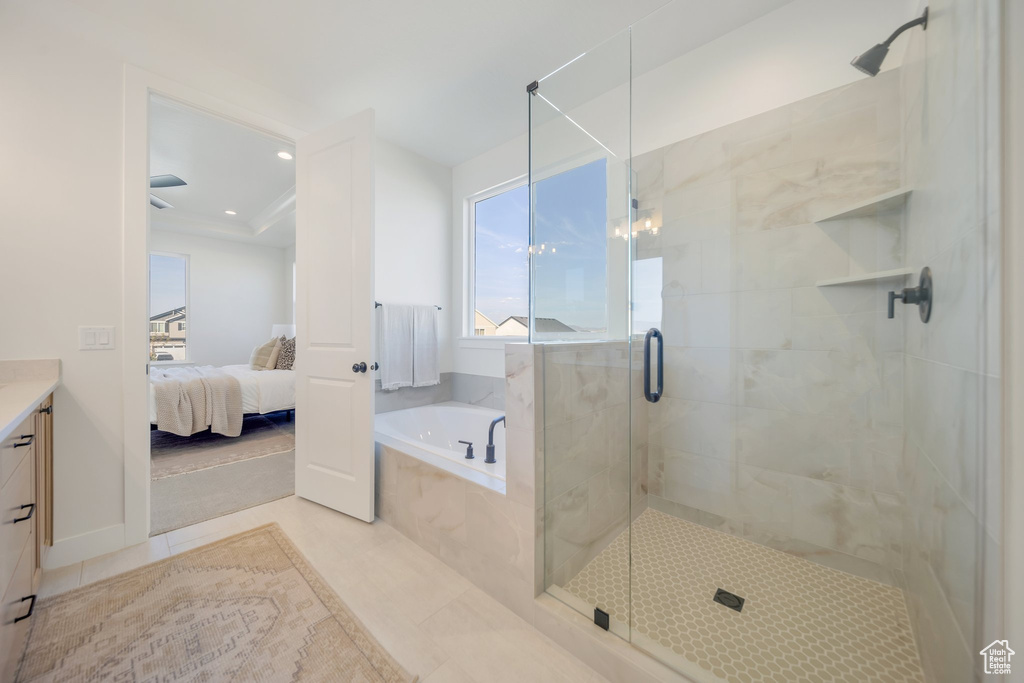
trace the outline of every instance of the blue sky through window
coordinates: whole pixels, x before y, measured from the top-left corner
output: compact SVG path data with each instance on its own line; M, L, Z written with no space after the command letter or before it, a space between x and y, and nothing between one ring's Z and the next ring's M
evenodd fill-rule
M537 253L535 263L536 317L556 319L579 330L607 330L607 270L608 248L607 225L607 170L604 158L536 182L535 203L535 238Z
M475 203L475 266L476 308L498 325L512 315L528 316L529 277L528 268L529 219L529 188L525 185Z
M181 257L150 254L150 316L154 315L186 305L186 260Z
M554 318L570 326L586 330L602 330L607 328L606 294L607 274L607 183L606 160L601 159L536 182L536 259L537 317ZM529 224L529 192L525 185L475 203L475 264L476 308L498 325L511 315L528 316L529 278L528 244Z

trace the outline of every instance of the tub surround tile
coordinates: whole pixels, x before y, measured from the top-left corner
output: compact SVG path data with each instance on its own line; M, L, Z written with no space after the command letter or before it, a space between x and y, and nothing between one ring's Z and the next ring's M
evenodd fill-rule
M452 400L459 402L500 410L505 410L505 379L500 378L456 372L451 374L452 380Z
M409 614L416 624L436 612L439 605L453 600L453 593L473 583L516 613L532 621L533 599L538 592L540 527L544 511L538 510L537 463L540 435L536 412L543 409L543 403L534 400L542 374L533 371L539 356L536 347L525 344L511 344L507 346L506 377L500 380L501 389L488 395L502 394L502 403L508 397L505 428L506 448L506 493L497 492L427 464L398 450L378 444L376 450L376 486L377 514L433 557L438 558L453 570L450 577L437 579L446 588L435 591L436 602L429 601ZM418 587L415 558L391 558L405 568L383 573L376 581L381 588L392 592L401 603L401 591L431 593ZM459 392L481 390L495 385L493 378L455 379ZM461 394L454 399L469 403L488 396ZM386 547L376 551L374 561L385 562Z
M398 459L397 468L396 498L403 510L436 531L464 541L466 530L465 499L468 482L461 478L447 475L441 471L414 458L407 457Z
M425 387L405 387L391 391L385 391L381 389L380 381L375 379L375 413L381 413L439 403L453 400L452 373L441 373L441 384Z

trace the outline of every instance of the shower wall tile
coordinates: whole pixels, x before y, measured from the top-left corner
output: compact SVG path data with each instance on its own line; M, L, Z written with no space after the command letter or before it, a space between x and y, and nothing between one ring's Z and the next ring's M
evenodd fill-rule
M694 348L667 346L664 350L664 394L666 398L675 398L714 403L729 404L732 398L736 379L736 365L734 361L734 352L727 348Z
M538 438L543 444L544 585L566 582L591 560L646 507L647 483L647 437L630 440L631 429L648 429L647 404L640 396L640 371L630 369L630 347L625 341L576 344L546 344L538 346L542 381L536 385L543 396L544 426ZM634 350L635 363L640 361L640 350Z
M901 73L901 119L904 150L904 185L914 188L907 200L904 235L908 264L932 268L935 290L932 320L925 326L913 310L901 310L905 331L904 400L905 447L899 466L905 501L902 552L903 585L927 680L967 680L977 674L977 650L993 639L991 616L998 623L1002 583L997 575L982 575L981 552L985 554L984 567L1000 565L999 545L989 543L987 529L1001 528L1001 465L999 437L999 315L991 303L999 301L999 261L990 257L1000 244L999 223L990 220L998 209L991 188L985 188L981 172L989 158L999 158L984 147L998 141L981 136L981 115L998 116L999 107L982 88L978 20L991 10L985 4L963 0L931 1L928 33L911 34ZM982 603L986 609L986 622L975 623Z
M664 270L662 329L665 337L665 394L659 403L647 406L647 500L694 509L700 522L888 582L901 565L902 517L898 472L903 439L903 323L885 318L887 282L827 288L815 287L820 280L903 266L905 260L901 214L815 222L822 217L903 184L899 72L888 72L642 155L636 160L641 212L662 220L657 235L641 232L636 241L640 258L663 258Z
M792 296L788 290L752 290L739 292L734 295L734 308L736 337L732 345L742 348L773 348L786 349L792 347Z
M702 246L700 242L691 242L684 244L663 248L661 252L663 273L663 285L662 296L666 297L700 293L706 291L713 291L707 287L706 283L702 283L701 269L702 261Z
M680 297L667 297L663 299L662 330L666 346L680 346L714 348L729 348L733 334L732 297L729 293L703 294Z
M741 463L824 481L849 483L851 450L857 435L856 423L847 416L837 417L818 415L804 415L752 408L736 408L735 429L735 446L736 458Z

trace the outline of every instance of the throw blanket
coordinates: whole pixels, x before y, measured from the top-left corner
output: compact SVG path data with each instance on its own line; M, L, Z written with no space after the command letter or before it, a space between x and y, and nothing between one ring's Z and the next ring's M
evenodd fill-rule
M240 435L242 422L242 405L241 390L238 380L217 367L194 367L152 368L151 373L156 403L157 429L181 436L189 436L210 427L213 433L234 437Z

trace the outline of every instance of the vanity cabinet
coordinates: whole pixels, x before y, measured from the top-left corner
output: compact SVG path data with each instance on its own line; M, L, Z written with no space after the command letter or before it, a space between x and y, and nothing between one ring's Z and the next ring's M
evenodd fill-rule
M0 681L13 680L27 633L41 575L40 552L43 541L50 545L52 537L52 395L46 398L0 445L0 596Z

